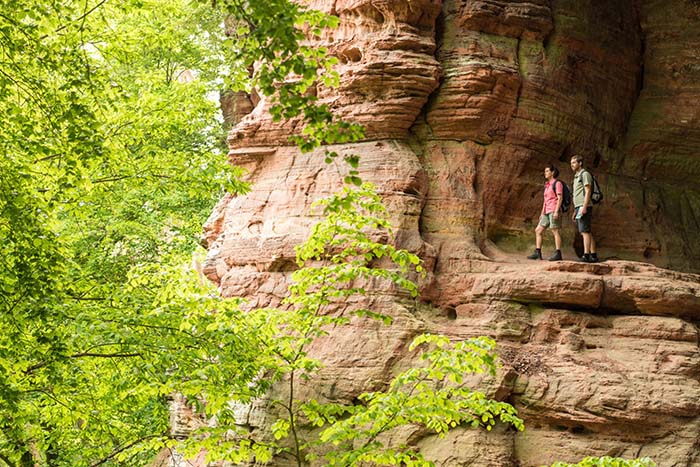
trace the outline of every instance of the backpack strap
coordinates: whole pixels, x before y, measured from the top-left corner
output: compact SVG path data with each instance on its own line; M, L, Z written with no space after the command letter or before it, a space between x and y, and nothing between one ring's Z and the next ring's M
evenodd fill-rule
M556 184L559 183L564 183L557 179L555 179L555 183L552 184L552 190L558 198L557 192L556 189ZM562 198L564 194L563 191L563 184L562 186Z
M582 171L581 175L583 175L584 172L589 174L591 177L592 181L591 185L591 189L593 189L594 182L595 178L592 173L588 170L584 168Z

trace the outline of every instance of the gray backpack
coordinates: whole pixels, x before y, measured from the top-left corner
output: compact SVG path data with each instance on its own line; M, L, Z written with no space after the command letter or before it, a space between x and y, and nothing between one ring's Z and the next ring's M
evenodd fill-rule
M602 200L604 196L601 189L599 184L595 176L589 171L584 170L590 174L593 181L592 183L590 199L593 204L599 204Z

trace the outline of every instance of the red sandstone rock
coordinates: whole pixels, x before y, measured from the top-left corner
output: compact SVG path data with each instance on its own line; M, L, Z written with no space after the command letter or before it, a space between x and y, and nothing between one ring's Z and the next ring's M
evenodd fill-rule
M458 228L478 245L487 240L509 249L531 235L539 211L542 165L560 159L563 179L570 182L569 155L583 152L607 193L604 203L596 208L594 227L603 255L648 261L687 270L700 270L700 244L693 235L700 227L700 194L696 188L686 189L698 168L693 151L700 139L700 115L694 103L700 79L692 58L693 44L700 44L700 28L691 27L698 8L676 0L667 8L680 11L678 24L664 21L666 4L628 0L597 5L558 1L447 0L333 1L314 0L308 4L340 17L340 28L329 32L321 41L339 58L340 88L316 90L340 117L366 125L368 138L404 138L415 133L414 146L419 154L427 154L423 167L441 177L472 166L471 198L463 209L471 211ZM288 135L301 129L300 122L273 123L266 111L268 103L264 98L228 135L231 148L289 145ZM445 185L440 178L429 177L429 185L457 203L466 185ZM443 204L432 205L429 192L425 218L430 221L431 212L444 210ZM564 226L564 243L573 244L573 225ZM439 235L430 238L433 245L443 243ZM433 160L437 150L443 154L441 161Z
M700 7L680 0L590 3L558 0L502 1L316 0L311 4L341 18L341 27L323 39L340 61L341 87L317 92L341 115L367 125L367 141L335 148L340 154L360 154L361 177L378 185L396 227L395 244L422 255L429 275L420 281L420 302L374 284L377 298L369 305L396 318L391 328L359 320L315 343L313 353L327 364L310 390L332 400L348 401L364 390L381 388L391 375L416 362L406 345L418 331L440 332L457 339L486 334L498 339L503 367L495 380L482 382L492 395L515 404L528 427L521 435L500 428L491 434L459 429L442 439L409 429L394 435L412 442L443 466L533 467L559 460L576 461L587 455L652 456L661 467L698 465L698 433L700 429L700 360L697 321L700 316L700 277L637 262L613 260L598 264L527 262L522 251L530 247L541 204L541 173L544 163L558 160L565 181L570 181L569 156L582 151L604 187L606 200L594 209L594 230L602 256L643 260L685 271L700 271L700 192L698 188L700 133L700 77L696 54L700 40ZM210 250L203 270L227 296L245 296L253 306L277 304L285 294L293 264L293 246L304 239L317 216L310 212L310 202L339 188L346 166L325 165L320 151L302 156L286 139L299 123L273 124L263 101L229 133L231 162L246 167L254 190L246 196L223 198L205 227L204 241ZM573 259L573 226L564 220L564 258Z

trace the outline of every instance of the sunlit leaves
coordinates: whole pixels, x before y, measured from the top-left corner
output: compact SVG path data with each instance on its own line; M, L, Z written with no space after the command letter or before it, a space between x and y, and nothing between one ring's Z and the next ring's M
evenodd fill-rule
M444 436L449 430L458 426L484 427L489 431L498 421L512 425L519 430L524 430L523 421L518 418L515 409L509 404L487 398L485 394L471 388L464 380L465 376L485 372L493 374L495 370L494 340L483 337L452 343L445 336L421 335L413 341L411 348L426 344L432 346L420 356L428 365L409 369L394 378L386 391L367 393L358 396L363 405L351 407L350 415L338 420L329 419L330 426L320 433L319 440L339 447L326 455L328 465L343 466L362 465L363 461L380 465L433 465L417 452L405 446L386 446L381 435L403 425L422 425L439 436ZM325 422L323 407L311 406L319 414L313 419Z
M656 464L650 458L643 458L628 460L621 458L615 458L607 456L602 457L588 457L576 464L572 464L561 462L554 463L551 467L656 467Z
M330 450L324 449L327 465L347 466L364 464L429 466L433 464L418 452L406 446L384 444L382 434L404 425L421 425L440 436L456 426L482 427L489 430L498 422L507 423L522 431L523 423L510 404L489 399L484 393L472 389L465 380L467 375L483 373L493 375L496 369L494 341L484 337L453 343L444 336L420 335L409 348L430 347L420 356L427 364L406 371L394 378L385 391L361 394L358 399L361 404L349 406L296 398L295 381L305 376L312 377L322 364L307 355L307 346L333 326L341 326L349 322L346 316L337 314L337 307L353 295L364 294L363 281L378 280L416 294L416 285L405 277L420 266L420 260L410 252L394 248L389 240L390 227L380 198L371 185L365 184L358 188L346 187L339 193L316 203L316 208L323 208L324 219L315 226L308 240L297 247L297 262L300 268L292 274L293 281L286 301L288 308L277 310L254 310L249 316L264 316L272 331L263 334L272 339L264 345L272 359L265 364L287 383L287 399L274 401L286 414L271 425L271 435L276 441L291 438L294 448L286 451L302 462L302 455L308 460L316 456L309 448L323 443L337 447ZM300 440L296 433L304 422L324 429L315 440ZM392 318L368 309L357 309L356 315L377 319L389 324ZM382 268L373 263L386 260Z
M206 96L219 90L227 74L232 89L258 90L278 96L272 112L282 118L301 116L308 122L303 148L354 137L360 128L336 121L327 107L318 104L311 90L319 80L327 85L338 83L325 49L301 44L338 20L285 1L220 3L238 40L226 41L221 26L225 17L208 3L151 0L85 3L66 0L56 2L0 2L0 109L6 118L1 133L0 227L3 268L0 278L3 336L0 340L1 455L8 461L29 465L34 457L51 459L52 465L87 465L94 462L142 465L148 453L167 442L167 396L176 390L207 417L215 415L223 424L231 419L228 404L232 396L243 402L260 393L283 372L275 356L259 352L261 342L271 342L280 329L267 310L249 314L243 327L237 300L221 300L215 290L206 290L200 277L185 279L180 264L188 262L202 223L222 191L244 192L239 172L227 167L215 102ZM301 354L294 365L311 374L319 364ZM267 451L243 444L237 444L262 459ZM268 369L270 378L261 378L260 369ZM296 344L280 340L280 349ZM261 72L247 75L251 65Z
M271 425L271 437L281 442L291 437L295 447L288 452L300 460L306 453L307 441L296 436L300 426L299 416L308 417L311 423L319 426L336 421L341 414L352 413L352 407L322 404L297 398L297 386L300 380L311 380L323 364L308 354L309 345L317 338L326 334L331 328L348 324L350 313L390 323L390 317L378 312L361 308L343 311L348 299L367 293L363 285L369 281L377 281L387 287L394 285L399 296L403 290L414 296L417 292L416 284L405 277L419 266L420 261L415 255L392 246L386 210L373 186L364 183L360 188L346 187L341 191L314 204L314 208L323 213L322 218L313 228L307 240L296 248L296 259L300 268L294 272L282 309L256 309L246 312L244 321L247 329L241 329L241 325L229 324L230 332L249 332L261 350L254 360L263 372L260 378L250 379L258 383L264 381L268 383L280 381L287 386L287 398L271 401L271 407L280 407L285 415ZM207 414L215 416L219 428L209 431L202 428L202 439L225 459L241 459L250 454L246 445L239 445L220 434L224 421L216 410L210 411L209 396L207 396ZM279 452L285 449L268 440L267 444ZM213 405L222 411L221 399ZM380 260L386 261L381 265L373 263ZM231 394L231 399L238 399L235 394ZM231 439L240 439L241 435Z
M305 124L301 134L291 138L305 153L322 145L354 141L363 137L364 131L360 125L336 119L328 106L318 102L316 86L333 87L339 85L339 75L332 69L338 60L328 55L328 49L312 42L321 37L325 29L338 27L338 17L328 15L316 10L308 9L288 0L276 0L253 2L238 0L226 0L218 4L231 15L229 29L233 39L230 43L233 53L232 62L237 70L229 84L232 89L249 92L256 88L264 95L272 97L272 104L269 109L274 120L301 118ZM250 70L250 75L243 74L240 70Z
M222 157L221 130L216 122L217 104L206 96L221 85L215 81L222 64L222 16L205 4L194 10L192 3L159 1L86 3L66 0L54 2L0 2L0 111L5 117L0 133L0 256L3 268L0 272L0 374L0 456L19 465L35 465L31 458L54 465L87 465L100 461L143 466L158 441L167 436L168 418L166 398L173 386L166 377L177 358L199 365L179 328L180 315L151 312L166 300L168 264L188 262L203 221L224 188L233 191L246 189ZM189 81L177 80L186 70L194 74ZM195 304L182 298L178 311ZM138 274L150 277L138 283Z

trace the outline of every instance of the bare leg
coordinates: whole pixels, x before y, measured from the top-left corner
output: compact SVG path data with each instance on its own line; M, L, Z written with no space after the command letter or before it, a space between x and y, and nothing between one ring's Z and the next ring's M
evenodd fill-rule
M551 229L554 236L555 242L555 246L556 250L561 250L561 238L559 229Z
M583 241L584 249L584 254L590 254L591 250L591 241L592 235L588 232L582 232Z
M538 225L535 231L536 237L536 247L537 249L541 249L542 243L542 234L545 228L540 225Z
M590 253L594 254L595 252L596 254L596 244L592 234L589 234L590 240Z

